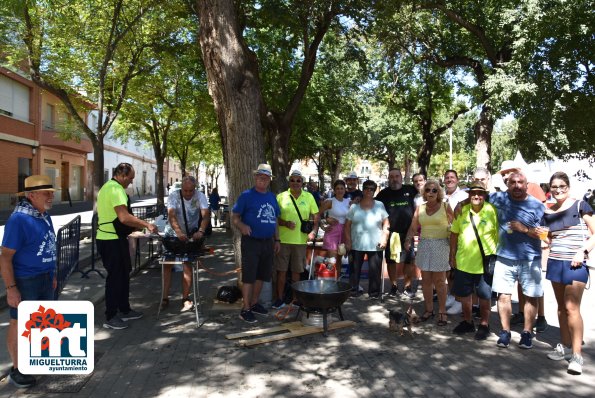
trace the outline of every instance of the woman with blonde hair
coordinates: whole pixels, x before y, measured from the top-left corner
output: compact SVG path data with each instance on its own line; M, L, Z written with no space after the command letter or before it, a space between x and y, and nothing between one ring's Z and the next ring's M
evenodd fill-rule
M439 311L438 326L447 326L446 303L447 290L446 283L446 272L450 270L449 257L449 227L453 219L453 213L450 207L443 202L444 193L437 180L427 180L423 190L423 198L425 202L416 209L405 243L405 249L409 250L413 242L414 236L421 230L416 259L416 264L422 272L422 288L425 304L425 311L421 318L422 322L434 317L433 302L433 291L434 287L438 296Z

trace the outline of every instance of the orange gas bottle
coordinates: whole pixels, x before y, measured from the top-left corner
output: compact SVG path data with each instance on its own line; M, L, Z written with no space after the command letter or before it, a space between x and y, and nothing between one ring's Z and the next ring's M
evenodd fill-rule
M336 280L337 275L336 268L336 258L329 258L328 260L319 264L317 272L317 279L325 279Z

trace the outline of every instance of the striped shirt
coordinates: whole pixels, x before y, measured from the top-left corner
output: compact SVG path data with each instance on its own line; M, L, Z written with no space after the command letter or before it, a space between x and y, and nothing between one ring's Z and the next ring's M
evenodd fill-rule
M576 253L583 247L585 241L589 236L589 232L585 223L580 221L579 206L582 214L593 214L593 210L588 203L581 201L580 204L574 203L568 208L562 211L544 214L545 223L550 229L552 240L549 256L549 258L556 260L571 261Z

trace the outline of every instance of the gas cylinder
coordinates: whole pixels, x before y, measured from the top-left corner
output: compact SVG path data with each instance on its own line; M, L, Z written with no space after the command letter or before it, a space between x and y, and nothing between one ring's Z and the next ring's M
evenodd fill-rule
M317 279L327 279L336 280L336 258L328 258L325 262L321 262L318 267L317 274Z

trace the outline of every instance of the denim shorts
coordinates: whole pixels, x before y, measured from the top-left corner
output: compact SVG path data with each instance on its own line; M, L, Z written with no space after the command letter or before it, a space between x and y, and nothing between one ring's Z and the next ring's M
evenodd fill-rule
M32 300L54 300L54 292L51 274L47 273L24 277L15 277L15 282L20 293L21 297L21 301ZM10 307L10 319L18 319L18 312L17 308Z
M580 268L571 268L571 261L548 259L547 265L546 278L552 282L568 285L572 285L573 281L582 282L586 284L588 281L589 275L589 271L586 265L583 264Z
M485 280L483 274L472 274L456 269L454 271L454 285L451 292L454 295L460 297L467 297L474 293L481 299L491 299L491 288Z
M514 283L518 281L522 288L523 294L528 297L539 297L543 296L541 268L541 257L536 257L532 260L513 260L498 256L495 264L492 288L494 292L505 294L512 294L516 291Z

